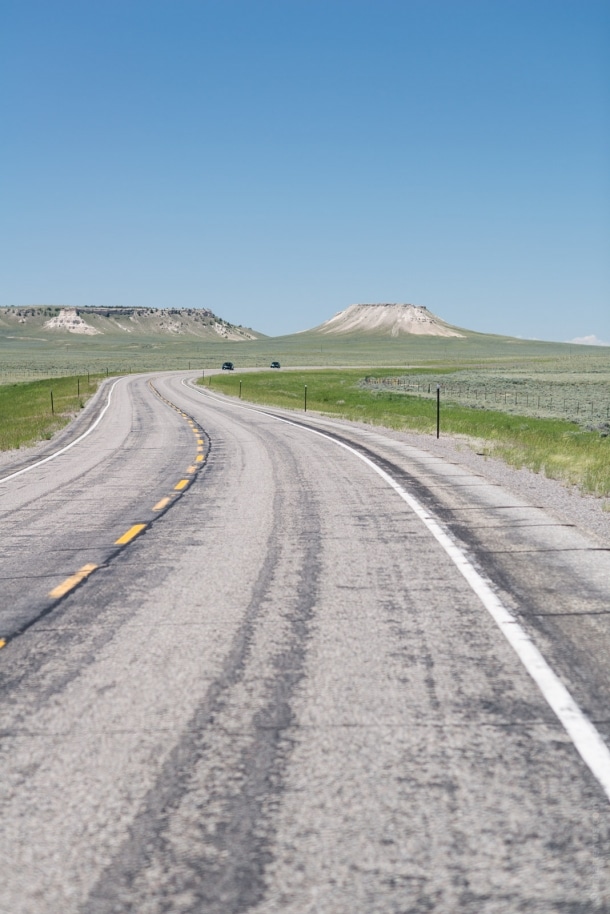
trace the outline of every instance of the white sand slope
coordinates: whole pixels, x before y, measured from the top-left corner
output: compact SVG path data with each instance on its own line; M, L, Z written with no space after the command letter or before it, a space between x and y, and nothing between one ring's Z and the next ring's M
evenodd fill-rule
M406 334L464 338L463 335L450 327L424 307L410 304L387 303L377 304L355 304L338 313L334 317L315 328L320 332L331 334L335 333L339 334L356 332L381 333L394 337Z
M91 335L98 334L100 331L88 324L78 315L76 310L67 308L61 310L59 314L44 323L44 328L63 330L73 333Z

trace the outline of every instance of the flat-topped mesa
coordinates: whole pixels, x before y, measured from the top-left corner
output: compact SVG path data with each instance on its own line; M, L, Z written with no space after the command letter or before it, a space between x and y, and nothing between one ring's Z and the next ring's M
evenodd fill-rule
M205 308L166 308L162 309L139 307L56 306L34 306L0 308L0 326L34 329L51 337L59 333L78 334L85 336L103 335L114 336L128 334L151 336L182 336L205 340L241 341L258 339L265 336L253 330L232 324L214 314L212 310Z
M424 306L396 303L378 303L376 304L353 304L316 328L319 332L329 334L334 333L338 334L357 333L388 335L394 337L402 335L420 335L464 338L462 334L437 317Z

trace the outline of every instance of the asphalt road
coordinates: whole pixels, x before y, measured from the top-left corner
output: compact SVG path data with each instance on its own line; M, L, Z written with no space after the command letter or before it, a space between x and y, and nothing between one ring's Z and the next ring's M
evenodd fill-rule
M600 544L461 466L404 444L383 434L309 415L270 414L189 386L179 374L122 379L107 389L79 425L44 453L67 449L35 467L22 458L0 470L0 636L1 742L0 911L15 914L209 912L261 914L455 912L610 912L610 714L610 553Z

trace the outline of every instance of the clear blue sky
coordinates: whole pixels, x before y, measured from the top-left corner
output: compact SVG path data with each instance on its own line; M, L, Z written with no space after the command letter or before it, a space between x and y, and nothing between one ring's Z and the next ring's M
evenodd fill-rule
M559 340L590 336L610 342L610 2L591 0L97 0L3 0L0 22L0 305L47 304L210 308L223 318L274 335L308 329L355 302L408 302L424 305L450 323L485 332Z

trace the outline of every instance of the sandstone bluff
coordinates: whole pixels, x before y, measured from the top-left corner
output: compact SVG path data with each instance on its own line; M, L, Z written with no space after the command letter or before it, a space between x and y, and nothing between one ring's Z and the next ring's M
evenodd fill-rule
M353 304L316 328L317 332L329 334L368 333L397 337L403 335L420 335L463 338L463 334L440 319L423 306L395 303L379 303L375 304Z

